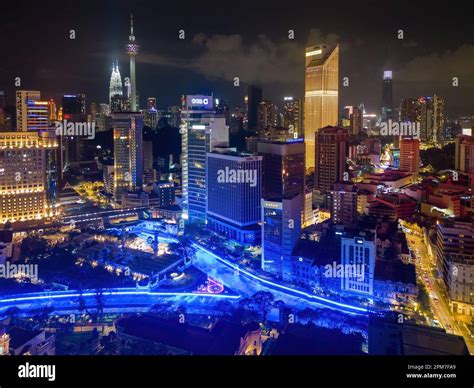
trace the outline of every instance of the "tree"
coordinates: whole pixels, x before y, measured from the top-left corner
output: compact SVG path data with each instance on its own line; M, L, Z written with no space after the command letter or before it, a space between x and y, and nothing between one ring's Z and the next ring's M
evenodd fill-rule
M425 287L421 282L418 286L418 290L417 301L420 307L420 310L426 313L430 313L430 301L428 293Z
M167 301L162 303L156 304L154 304L149 310L150 313L160 315L167 315L172 311L173 305L170 301Z
M54 310L55 309L51 306L43 306L45 307L41 307L38 311L38 313L35 318L39 323L41 327L44 327L48 321L50 316Z
M263 322L266 322L267 317L268 313L271 309L274 301L274 296L271 292L265 291L259 291L250 297L250 301L260 313L262 318Z
M31 235L23 239L21 245L21 254L25 257L35 257L43 254L48 251L49 245L47 240L37 235Z
M223 315L229 315L234 311L234 307L232 303L227 300L221 300L217 302L216 307L217 310L223 313Z
M104 299L103 290L100 288L96 290L95 298L96 304L96 317L97 321L101 321L102 323L102 333L104 330L103 314L104 306L105 306Z
M273 308L281 309L285 307L286 307L286 305L284 301L281 300L277 300L273 302Z
M310 308L306 308L296 313L298 317L301 321L309 322L307 321L311 321L316 317L315 310L314 310Z
M20 309L16 306L12 306L6 310L5 314L11 319L15 317L20 314Z

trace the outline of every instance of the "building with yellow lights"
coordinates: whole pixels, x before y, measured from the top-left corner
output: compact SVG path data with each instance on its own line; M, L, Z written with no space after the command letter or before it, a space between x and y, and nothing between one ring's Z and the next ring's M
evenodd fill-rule
M30 131L18 132L6 132L0 133L0 220L3 224L8 221L12 223L39 220L53 217L56 211L53 201L50 182L48 178L48 165L49 155L57 149L58 145L57 139L53 130L39 133Z
M339 45L333 46L320 45L306 48L305 87L304 114L304 127L306 151L306 170L312 170L315 166L315 134L320 128L337 125L338 117L338 79L339 57Z

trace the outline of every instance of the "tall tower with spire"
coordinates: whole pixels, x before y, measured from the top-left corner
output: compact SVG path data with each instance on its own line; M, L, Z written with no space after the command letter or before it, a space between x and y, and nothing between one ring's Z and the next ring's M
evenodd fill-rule
M136 83L135 56L139 53L139 46L135 39L133 28L133 14L130 15L131 27L129 39L126 45L126 51L130 58L130 82L131 90L130 103L131 111L133 112L137 111Z
M118 66L118 61L114 61L110 80L109 93L109 102L112 106L112 98L115 97L122 97L123 95L123 89L121 77L120 72Z

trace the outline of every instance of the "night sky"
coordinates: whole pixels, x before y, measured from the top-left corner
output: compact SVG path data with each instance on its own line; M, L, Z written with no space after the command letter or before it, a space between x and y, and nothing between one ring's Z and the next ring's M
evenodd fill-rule
M286 1L284 6L279 6L280 1L144 1L125 2L117 1L2 1L0 8L0 33L2 44L0 67L0 90L4 90L10 104L14 103L14 77L21 77L23 89L40 89L44 98L57 98L66 93L86 93L88 111L91 102L108 102L108 90L112 60L118 58L122 78L129 75L128 61L123 49L129 33L129 12L133 11L135 19L135 34L141 47L137 62L137 88L143 107L146 97L155 96L160 110L178 102L181 94L214 92L215 96L229 101L232 106L239 103L245 94L249 81L263 84L264 98L280 103L284 95L303 96L304 76L304 46L316 44L339 42L341 46L340 59L340 77L349 76L349 87L340 87L340 106L364 103L368 112L379 112L381 103L382 71L390 68L394 73L394 105L403 97L438 94L445 96L447 113L451 118L474 113L474 6L458 5L455 1L445 2L444 7L433 1L420 5L408 2L384 2ZM179 29L185 29L186 40L177 39ZM452 87L452 77L459 77L459 88ZM295 40L288 40L289 29L295 30ZM240 77L240 87L233 87L234 76ZM76 31L76 40L68 39L71 28ZM397 33L402 28L404 32L404 40L398 40Z

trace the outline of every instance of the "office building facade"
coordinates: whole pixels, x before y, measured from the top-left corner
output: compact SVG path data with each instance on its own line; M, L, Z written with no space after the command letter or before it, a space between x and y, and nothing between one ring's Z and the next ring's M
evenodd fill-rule
M291 279L292 266L291 257L294 248L300 237L301 229L302 199L300 194L290 196L277 198L262 199L262 203L261 207L262 211L262 270L269 272L280 278L286 280Z
M364 236L360 236L341 237L341 263L342 267L341 280L341 290L347 292L355 293L368 296L373 295L376 248L374 237L370 238L370 233Z
M339 56L339 46L331 47L324 45L306 47L305 88L304 113L304 133L306 148L306 169L311 171L315 166L315 133L324 127L338 125L338 90Z
M214 110L213 97L204 95L190 95L182 97L181 124L180 128L182 143L181 163L182 171L183 218L201 222L205 220L206 212L206 171L207 153L217 146L227 147L229 142L229 129L225 122L225 118L217 116Z
M260 232L258 225L261 215L262 181L262 157L229 152L223 153L214 152L207 154L207 177L206 181L207 195L206 210L208 227L234 240L244 243L253 243L259 240Z
M58 143L54 133L21 131L16 132L0 132L0 216L3 223L8 221L12 223L34 221L54 217L57 211L50 199L53 193L48 191L52 189L48 180L48 153L57 149Z

